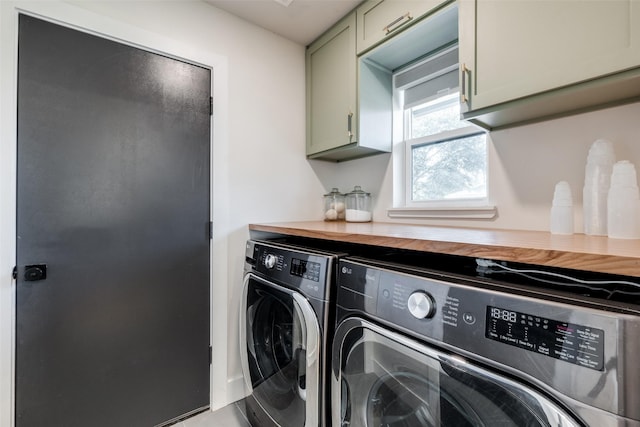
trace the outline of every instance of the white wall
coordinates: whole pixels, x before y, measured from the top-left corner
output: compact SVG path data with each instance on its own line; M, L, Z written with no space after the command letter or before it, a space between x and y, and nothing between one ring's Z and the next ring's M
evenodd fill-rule
M489 228L534 230L549 231L549 213L555 185L558 181L565 180L571 185L574 203L575 231L582 232L582 188L584 181L584 169L589 148L596 139L605 138L613 142L618 160L629 160L634 162L640 176L640 102L607 109L489 133L489 191L490 201L497 206L498 216L492 220L393 220L393 222L407 222L419 224L463 226ZM392 221L386 213L393 203L392 191L393 187L390 155L385 154L336 165L337 169L322 180L328 186L336 186L346 192L356 185L360 185L374 196L374 221Z
M248 223L319 218L324 188L304 154L305 122L304 47L249 24L204 3L195 1L78 1L63 3L56 1L34 2L2 0L0 4L1 63L0 70L0 274L0 425L13 425L13 358L15 285L10 276L15 260L15 121L16 7L98 32L198 62L213 68L214 79L213 160L213 206L214 236L212 262L212 339L214 351L214 364L212 370L212 405L217 408L243 396L238 339L238 312L245 244Z

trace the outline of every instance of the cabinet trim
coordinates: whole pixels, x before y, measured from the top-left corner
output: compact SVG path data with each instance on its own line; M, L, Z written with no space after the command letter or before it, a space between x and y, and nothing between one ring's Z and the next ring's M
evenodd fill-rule
M488 130L497 130L544 121L640 101L640 67L634 69L543 93L478 110L463 113L463 118Z

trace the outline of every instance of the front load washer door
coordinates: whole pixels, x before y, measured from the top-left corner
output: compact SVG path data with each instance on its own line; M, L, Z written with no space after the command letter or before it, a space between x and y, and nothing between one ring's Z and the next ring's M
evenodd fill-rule
M319 394L319 360L319 326L313 310L305 298L298 293L281 287L249 274L245 279L243 316L241 320L242 360L246 384L253 397L276 425L284 427L300 427L306 425L317 425Z
M582 425L550 399L528 387L474 365L460 357L442 352L361 319L351 318L341 323L336 332L333 349L332 384L332 426L367 427L496 427L577 427Z

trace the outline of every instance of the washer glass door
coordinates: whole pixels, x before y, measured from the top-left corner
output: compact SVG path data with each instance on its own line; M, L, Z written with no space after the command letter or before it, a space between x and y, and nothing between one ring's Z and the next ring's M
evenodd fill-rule
M253 277L249 277L245 285L245 299L246 303L244 329L246 348L243 352L243 363L247 382L255 399L272 419L280 426L303 426L308 417L317 418L317 409L313 398L307 403L307 394L317 394L317 364L314 360L318 345L318 325L308 313L311 309L305 306L306 302L297 293Z
M346 319L337 330L334 342L332 381L333 426L357 427L404 427L415 426L438 427L576 427L581 425L549 399L532 389L465 361L360 319Z

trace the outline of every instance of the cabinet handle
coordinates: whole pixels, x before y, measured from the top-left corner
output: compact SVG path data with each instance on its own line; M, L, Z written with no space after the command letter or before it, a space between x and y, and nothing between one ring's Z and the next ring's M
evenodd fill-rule
M352 120L353 114L354 113L350 112L347 117L347 128L349 140L353 137L352 126Z
M393 21L383 28L385 35L387 35L393 31L397 30L400 27L413 19L409 11L407 13L397 18Z
M470 78L471 74L471 70L466 67L466 64L463 63L461 67L461 72L462 76L461 81L461 90L460 99L462 103L467 103L469 102L469 98L467 95L467 79ZM470 87L470 83L469 81L469 85Z

